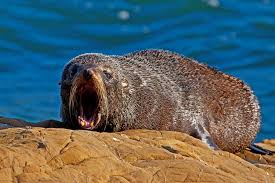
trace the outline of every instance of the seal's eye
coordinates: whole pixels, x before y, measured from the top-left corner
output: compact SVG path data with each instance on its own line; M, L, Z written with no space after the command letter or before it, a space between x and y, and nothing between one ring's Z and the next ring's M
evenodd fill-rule
M103 72L106 78L110 80L111 78L112 80L112 74L106 70L103 70Z
M71 70L70 75L73 76L77 73L78 69L78 67L79 66L75 65L71 68L70 72Z

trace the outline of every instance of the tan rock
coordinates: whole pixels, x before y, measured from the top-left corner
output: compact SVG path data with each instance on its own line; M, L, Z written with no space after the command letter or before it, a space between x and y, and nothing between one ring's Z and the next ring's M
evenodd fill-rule
M263 155L255 154L247 150L243 151L245 152L237 153L237 155L246 160L252 163L256 166L262 169L263 169L275 177L275 155L269 156L271 155ZM266 149L268 149L275 152L275 140L265 140L262 142L256 144Z
M227 152L210 150L206 145L199 140L185 134L177 132L140 130L134 130L117 133L101 133L81 130L53 129L36 128L30 129L15 128L11 129L0 130L0 182L101 182L193 182L230 182L234 183L239 182L275 182L274 160L275 156L264 156L256 155L248 151L238 154L240 157ZM266 141L259 145L267 146L271 149L275 147L274 139L273 141ZM244 158L249 161L241 159Z

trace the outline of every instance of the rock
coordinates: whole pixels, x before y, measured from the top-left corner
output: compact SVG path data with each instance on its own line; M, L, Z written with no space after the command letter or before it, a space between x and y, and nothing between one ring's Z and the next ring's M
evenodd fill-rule
M80 130L56 129L32 128L33 129L15 128L10 129L0 130L0 182L77 182L172 182L230 182L234 183L239 182L275 182L275 156L264 156L256 155L248 151L236 155L222 151L214 151L210 149L203 143L199 140L185 134L177 132L140 130L133 130L116 133L103 133ZM258 145L269 147L270 149L275 148L275 140L268 140Z
M246 160L252 163L256 166L262 169L263 169L274 177L275 173L275 154L271 156L269 155L263 155L255 154L247 150L243 151L245 152L237 153L237 155ZM265 140L261 143L258 143L256 144L266 149L268 149L272 151L275 151L275 141L274 139L272 140Z

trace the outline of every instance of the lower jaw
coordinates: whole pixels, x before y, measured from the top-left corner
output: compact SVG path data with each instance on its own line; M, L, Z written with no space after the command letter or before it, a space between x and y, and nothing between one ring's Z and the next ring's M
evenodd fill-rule
M89 130L93 130L99 123L101 119L101 114L99 113L96 118L95 120L90 120L88 121L83 118L84 117L78 116L78 123L81 129Z

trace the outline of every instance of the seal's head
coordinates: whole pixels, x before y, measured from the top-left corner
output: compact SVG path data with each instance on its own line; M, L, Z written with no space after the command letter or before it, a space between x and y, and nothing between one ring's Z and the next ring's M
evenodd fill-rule
M115 77L114 76L113 70L108 62L109 61L104 60L104 56L96 54L85 54L77 57L70 61L69 63L65 68L62 76L61 89L62 104L61 109L61 115L63 120L69 128L76 129L85 129L90 130L105 131L108 124L107 122L109 115L109 106L108 100L107 93L109 93L108 88L113 88L109 86L114 84Z

